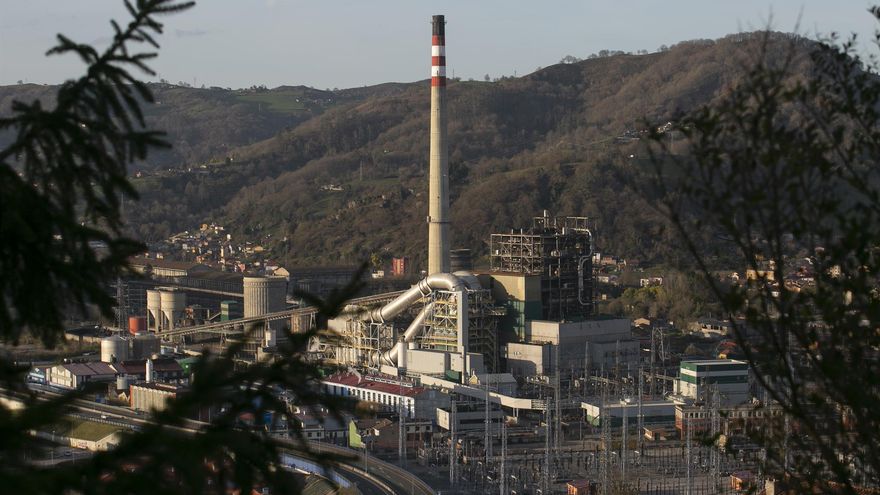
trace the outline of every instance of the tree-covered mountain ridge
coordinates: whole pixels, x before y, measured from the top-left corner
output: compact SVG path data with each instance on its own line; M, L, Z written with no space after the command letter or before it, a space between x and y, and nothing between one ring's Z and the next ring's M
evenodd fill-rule
M419 267L425 262L430 84L421 81L326 92L303 87L239 90L153 85L157 101L147 114L149 125L168 131L175 149L144 165L144 170L193 169L188 172L154 174L135 180L143 199L128 209L132 227L148 241L208 220L222 223L237 236L259 241L271 248L278 261L292 266L322 263L358 262L372 256L408 256ZM551 66L528 75L491 82L450 80L448 85L452 234L453 246L487 254L488 233L530 226L532 217L546 209L557 215L581 215L591 217L598 247L629 258L670 263L677 253L659 218L626 183L646 165L639 138L649 125L660 125L700 105L710 103L734 85L760 48L780 58L793 49L805 71L809 41L783 34L746 33L713 40L686 41L662 52L639 55L622 54ZM17 94L39 92L40 86L0 87L0 110Z

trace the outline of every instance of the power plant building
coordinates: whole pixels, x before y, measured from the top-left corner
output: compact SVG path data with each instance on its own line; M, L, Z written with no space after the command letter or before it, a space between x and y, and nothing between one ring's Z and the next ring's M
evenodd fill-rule
M584 217L552 217L545 211L542 217L534 217L532 229L506 234L492 234L490 240L491 272L505 274L538 275L540 279L541 320L570 320L588 317L593 313L592 235L588 227L588 219Z
M749 364L743 361L724 359L714 360L690 360L681 362L679 378L677 382L677 391L680 396L697 402L708 403L712 400L712 396L717 390L721 405L733 405L742 403L750 399L749 384Z

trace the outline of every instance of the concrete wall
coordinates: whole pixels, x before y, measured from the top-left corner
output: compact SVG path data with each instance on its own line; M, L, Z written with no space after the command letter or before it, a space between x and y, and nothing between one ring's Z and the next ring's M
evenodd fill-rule
M477 353L467 353L467 371L469 375L472 373L485 373L484 355ZM449 370L461 372L462 370L462 355L455 353L450 353L449 358Z
M547 373L552 363L551 358L551 344L508 343L506 347L507 371L515 376L522 376L543 374Z
M601 320L588 320L576 322L561 322L533 320L526 323L526 340L532 342L546 342L565 345L588 341L593 342L612 342L618 340L623 340L631 338L631 322L627 319L605 319Z
M407 372L412 373L437 374L443 374L446 370L450 369L450 354L446 352L442 351L415 349L411 349L407 351Z

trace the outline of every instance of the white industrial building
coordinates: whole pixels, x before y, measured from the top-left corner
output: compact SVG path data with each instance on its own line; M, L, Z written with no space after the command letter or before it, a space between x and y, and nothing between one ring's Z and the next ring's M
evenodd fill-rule
M506 345L507 370L515 376L549 375L557 364L560 369L610 369L634 370L638 368L640 356L639 342L631 337L630 321L626 319L596 319L570 322L543 321L537 320L525 322L525 342L513 342ZM559 349L558 363L555 354L555 349Z
M438 427L447 431L452 428L454 415L455 432L481 431L485 431L486 425L486 407L485 403L472 403L468 404L456 404L454 414L451 405L436 409L436 418ZM502 409L490 406L489 415L490 427L495 433L501 430L501 423L506 419Z
M79 363L59 364L47 369L47 382L51 385L58 387L70 389L78 389L83 387L87 382L109 382L114 380L116 375L116 370L107 363L101 362L90 362L88 363Z
M712 400L712 395L717 390L721 405L726 406L739 404L750 400L749 385L749 364L742 361L723 359L715 360L696 360L682 361L680 365L680 373L676 388L676 394L685 399L707 403Z
M611 426L622 426L624 417L629 425L638 424L638 419L640 406L635 398L622 400L609 401L603 406L601 401L581 402L581 407L584 411L586 421L595 426L601 426L602 411L604 407ZM641 405L642 425L654 424L673 423L675 419L676 404L672 401L664 400L662 401L644 401Z
M351 397L375 404L382 410L390 412L397 412L402 407L408 418L430 419L435 417L435 410L439 407L447 406L450 402L449 396L438 390L416 386L410 382L396 379L362 375L358 373L340 373L329 377L322 381L324 392L333 395Z

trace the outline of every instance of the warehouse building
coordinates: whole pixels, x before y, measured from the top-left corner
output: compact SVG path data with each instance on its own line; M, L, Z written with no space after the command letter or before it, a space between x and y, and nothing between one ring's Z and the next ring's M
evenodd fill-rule
M363 375L356 373L340 373L329 377L322 382L325 393L340 396L350 397L374 404L380 411L395 412L400 411L401 403L408 418L430 419L435 417L435 410L439 407L447 406L450 402L448 395L440 391L417 386L407 381L390 378Z
M642 425L665 424L672 424L675 420L675 404L671 401L646 401L641 404ZM628 399L621 401L610 402L604 406L612 428L622 426L624 417L627 419L627 424L632 425L638 424L639 405L637 400ZM586 421L594 426L601 426L601 415L603 407L601 402L584 402L580 404L584 412Z
M47 369L47 380L50 385L62 388L71 389L81 389L86 383L93 382L109 382L115 380L116 372L109 364L102 362L90 362L88 363L74 363L60 364Z
M168 401L176 397L185 388L177 385L148 382L131 384L129 397L131 410L140 411L163 411L167 406Z

